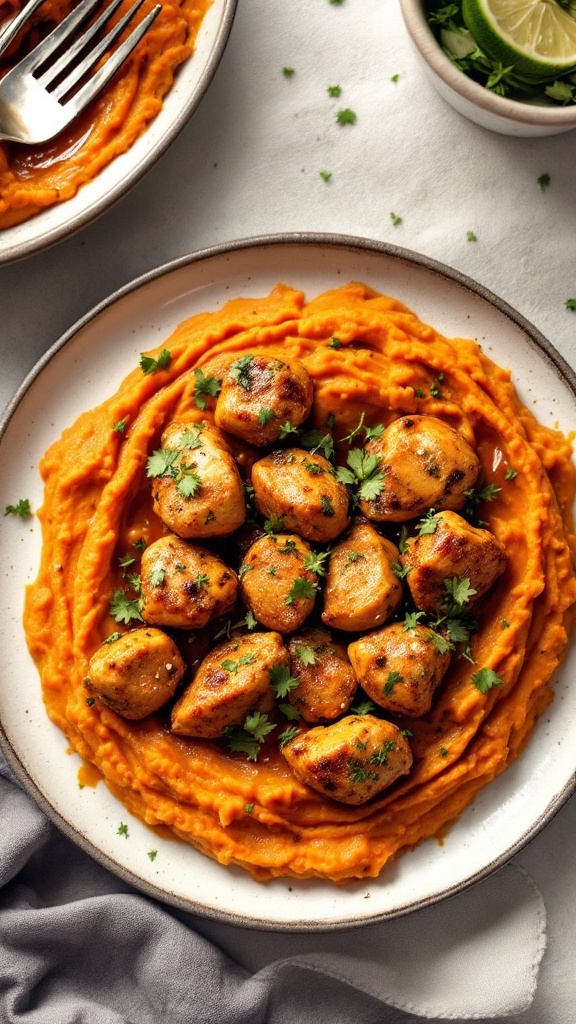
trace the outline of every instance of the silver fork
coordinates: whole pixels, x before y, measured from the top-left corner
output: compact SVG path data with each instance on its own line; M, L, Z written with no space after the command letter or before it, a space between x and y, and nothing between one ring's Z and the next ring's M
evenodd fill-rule
M136 14L144 0L137 0L108 33L96 42L86 55L81 56L123 0L113 0L93 23L67 47L55 61L47 65L50 58L77 30L101 0L81 0L77 7L42 41L0 80L0 139L32 144L43 142L55 136L84 110L110 80L135 47L160 12L162 6L158 3L79 90L70 95L71 91L102 57ZM4 51L41 0L30 0L22 11L0 34L0 54Z

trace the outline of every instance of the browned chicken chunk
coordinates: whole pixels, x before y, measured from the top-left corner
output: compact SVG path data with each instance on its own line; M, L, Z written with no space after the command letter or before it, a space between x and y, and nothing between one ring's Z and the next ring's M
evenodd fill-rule
M245 556L239 572L242 598L257 620L270 629L283 633L292 632L300 627L313 609L317 590L317 577L305 564L314 557L311 547L297 535L289 534L264 535L252 544Z
M380 521L402 522L421 515L431 508L457 510L465 504L465 491L473 487L479 472L479 461L474 451L462 435L437 417L422 415L401 417L390 424L379 438L373 438L366 444L366 451L379 457L379 470L384 473L383 488L373 500L361 500L360 507L367 518Z
M221 390L216 403L215 420L218 427L257 446L267 445L279 439L282 425L289 421L294 426L300 425L310 413L313 396L313 386L310 376L302 364L296 361L286 361L268 355L247 353L230 364L222 377Z
M252 474L256 505L260 513L267 518L280 517L285 531L296 533L309 540L320 542L328 542L336 538L348 525L349 496L346 486L337 481L332 466L324 457L296 448L275 451L253 465Z
M409 629L401 623L392 623L382 629L367 635L349 645L348 653L359 682L367 694L374 702L390 711L409 716L416 717L426 714L430 709L435 691L448 668L451 655L441 637L428 627L419 624Z
M360 523L353 526L346 538L335 546L331 552L326 580L322 618L327 625L342 630L355 632L370 629L383 624L395 611L402 600L403 592L398 575L394 572L393 565L399 566L399 550L392 542L382 537L372 525Z
M200 629L213 619L225 614L233 608L237 597L238 583L236 575L224 562L205 547L191 543L169 534L152 543L143 553L141 563L141 594L143 601L142 616L145 621L160 626L188 629Z
M469 580L469 603L475 601L488 590L505 569L507 561L507 555L504 547L490 531L470 525L464 518L454 512L446 511L432 517L432 523L436 523L434 532L423 533L410 539L401 558L402 565L409 570L406 579L415 604L420 609L430 613L444 611L450 604L449 583L454 580Z
M87 691L98 696L102 702L127 719L134 720L142 719L158 710L172 697L185 671L185 665L178 648L171 638L160 630L151 627L135 629L103 643L91 657L84 685Z
M321 629L308 628L294 634L288 643L292 676L298 680L298 686L289 692L287 701L295 707L306 722L315 723L324 720L332 720L344 714L349 708L357 688L356 678L344 647L334 642L329 632Z
M162 435L161 448L148 459L148 476L152 478L153 508L160 519L177 535L184 538L206 538L224 536L232 533L242 525L246 517L246 510L242 482L235 462L226 445L225 439L217 429L203 424L180 421L170 423Z
M319 726L297 736L283 748L282 752L296 778L301 782L333 800L352 805L362 804L408 772L412 764L412 754L407 740L395 725L368 715L346 717L325 727Z
M248 714L254 711L266 712L273 706L275 694L270 684L270 670L277 665L289 666L289 656L280 635L275 632L263 632L231 639L214 648L201 663L192 682L174 706L172 714L172 731L180 735L209 739L220 737L229 726L242 726Z

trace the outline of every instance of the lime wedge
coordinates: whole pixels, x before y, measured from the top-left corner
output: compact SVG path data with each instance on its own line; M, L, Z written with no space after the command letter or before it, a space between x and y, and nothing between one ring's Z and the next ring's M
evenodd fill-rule
M576 69L576 18L556 0L463 0L462 10L464 22L480 48L492 59L500 62L506 67L512 66L517 77L533 83L550 81Z

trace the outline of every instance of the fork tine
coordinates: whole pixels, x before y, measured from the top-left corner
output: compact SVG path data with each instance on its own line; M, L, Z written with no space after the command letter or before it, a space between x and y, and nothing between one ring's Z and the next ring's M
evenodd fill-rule
M28 0L28 2L16 16L10 20L8 24L0 33L0 55L5 51L16 36L22 27L44 0Z
M35 77L46 87L59 76L86 46L89 41L97 34L102 26L112 15L121 4L123 0L112 0L96 20L87 28L85 32L74 40L66 49L62 56L52 63L46 71ZM54 90L57 96L58 92Z
M136 46L160 12L162 8L159 2L146 16L91 78L66 104L66 108L78 114L94 99L110 80ZM131 10L135 13L142 0L138 0Z
M22 71L31 72L41 65L76 29L101 0L81 0L77 7L66 16L61 23L22 60L19 65Z

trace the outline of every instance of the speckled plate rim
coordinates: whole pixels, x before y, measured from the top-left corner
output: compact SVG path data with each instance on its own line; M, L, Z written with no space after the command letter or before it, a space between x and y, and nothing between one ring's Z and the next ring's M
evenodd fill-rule
M213 0L201 24L193 54L177 70L171 87L158 114L128 150L117 157L70 199L50 207L20 224L0 230L0 266L16 262L41 252L70 237L103 215L143 178L175 140L197 108L213 78L221 60L232 28L238 0Z
M544 110L547 123L557 127L576 127L576 111L574 105L562 107L542 106L523 102L498 95L473 80L457 68L440 46L427 22L422 17L417 8L422 6L420 0L400 0L401 12L408 32L417 50L438 76L452 89L473 104L506 120L517 121L527 125L542 125Z
M431 839L400 859L378 879L352 883L353 892L321 882L280 879L261 885L239 869L223 867L182 844L171 843L171 848L184 849L186 863L218 880L225 902L206 897L206 884L202 883L202 895L183 896L164 882L155 879L149 866L135 868L129 846L104 849L57 806L63 795L49 792L27 768L23 744L2 715L2 684L0 680L0 747L21 785L60 830L106 868L145 894L185 911L225 923L263 930L302 932L352 928L402 916L455 895L503 866L546 826L576 789L576 755L569 748L570 725L576 728L576 698L566 684L561 693L563 722L552 725L539 722L533 739L519 759L481 794L455 825L442 846ZM176 259L145 274L115 292L84 316L49 349L22 383L0 422L0 479L7 465L3 448L13 422L56 360L70 356L83 333L101 329L124 301L138 303L138 298L167 283L168 301L173 280L176 323L183 317L178 302L190 307L190 312L215 306L204 298L212 287L223 290L222 301L239 291L234 274L245 279L245 294L264 294L258 282L263 275L303 287L307 273L289 269L311 261L326 265L319 275L329 275L333 286L354 277L364 262L380 280L380 287L411 305L422 318L439 326L407 295L386 288L387 279L406 279L408 292L420 292L423 279L430 281L433 293L459 295L482 320L483 315L518 335L523 354L535 360L539 388L542 375L550 375L565 388L571 416L576 398L576 375L547 339L511 306L468 277L428 257L385 243L344 235L294 233L254 237L219 245ZM424 892L413 892L404 883L410 872L418 878L424 850L433 850L433 859L443 860L452 843L461 845L466 865L458 877L447 876ZM473 837L478 828L478 815L485 815L498 836L512 825L508 838L478 857ZM112 804L113 821L130 820L130 830L141 850L150 845L150 832L134 818L101 786L97 787ZM526 790L530 808L529 818L515 819L515 798ZM400 881L401 895L390 904L378 906L378 894L393 892ZM0 641L6 643L13 624L3 616ZM54 725L64 755L67 744ZM565 663L557 684L569 674ZM477 336L473 331L456 331L456 335ZM555 743L564 751L559 764ZM534 786L545 790L534 800ZM287 275L276 273L279 266L287 268ZM150 345L162 342L161 334Z

